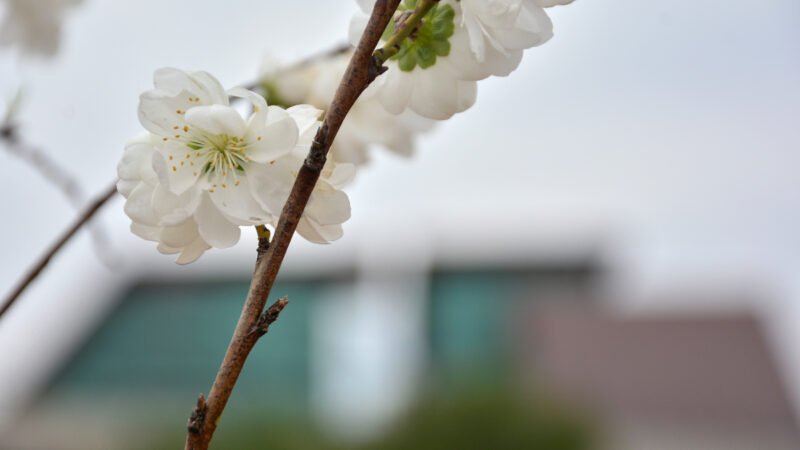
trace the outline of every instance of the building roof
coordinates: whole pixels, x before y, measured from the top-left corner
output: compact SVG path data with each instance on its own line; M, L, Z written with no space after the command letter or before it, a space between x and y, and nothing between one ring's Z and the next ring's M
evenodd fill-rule
M620 317L601 312L553 309L539 312L530 336L538 351L536 360L541 373L564 393L589 402L605 413L628 418L666 420L675 423L698 423L727 426L748 425L777 425L797 430L796 418L770 349L755 318L747 314L692 316L666 315Z

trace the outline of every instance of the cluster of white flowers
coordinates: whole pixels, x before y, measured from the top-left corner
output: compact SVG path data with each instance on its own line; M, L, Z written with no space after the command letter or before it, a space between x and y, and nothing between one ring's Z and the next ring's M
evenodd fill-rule
M330 151L330 157L336 161L362 165L369 161L369 150L375 147L381 147L403 156L409 156L413 153L415 136L432 128L435 122L411 111L395 114L388 112L378 101L376 87L370 86L358 99L348 114L339 131ZM297 67L281 67L273 61L268 61L262 69L261 83L271 104L277 102L284 105L309 104L326 111L329 107L353 52L344 53L312 61Z
M172 68L156 71L154 88L140 97L139 117L148 134L128 144L119 167L119 190L127 199L125 210L133 222L132 231L146 240L156 241L162 253L177 253L179 264L194 261L209 248L227 248L239 241L241 225L275 225L319 125L319 117L329 108L352 53L348 52L288 68L269 63L261 78L261 86L272 107L258 94L241 88L224 91L219 82L206 72L186 73ZM383 147L405 156L412 152L415 135L430 129L434 123L470 108L476 100L477 81L492 76L507 76L519 66L524 50L544 43L552 37L552 24L544 8L573 0L441 0L432 6L399 47L399 51L386 63L388 70L363 93L348 114L332 146L329 157L296 231L311 242L325 243L342 237L342 225L350 216L349 199L340 189L354 177L356 166L367 162L370 148ZM405 25L422 0L403 0L383 36L384 42ZM375 0L357 0L362 11L351 20L350 37L354 43L360 38ZM252 104L253 113L245 118L229 104L229 96L244 98Z
M17 45L25 54L37 54L45 56L53 56L58 50L61 32L61 24L64 13L68 8L79 4L83 0L0 0L0 6L4 5L4 16L3 21L0 25L0 45Z
M156 241L160 252L179 255L176 262L184 264L194 261L209 248L227 248L239 241L241 225L275 225L319 124L320 110L308 105L301 105L286 109L268 105L260 95L237 87L226 92L215 78L204 72L187 73L176 69L160 69L154 76L155 88L140 95L139 119L148 133L128 144L118 168L118 190L126 199L125 212L133 220L132 231L144 239ZM340 189L355 174L352 165L328 161L298 227L298 232L312 242L327 243L342 236L341 224L350 217L349 199ZM246 118L230 105L229 96L242 98L252 103L253 112Z
M469 108L475 103L477 92L477 81L492 76L506 76L518 67L524 50L547 42L552 36L552 23L543 8L571 3L572 0L442 0L432 7L409 37L401 43L400 52L387 62L388 72L376 80L376 97L389 113L399 114L409 109L427 118L442 120ZM356 44L364 30L375 0L357 0L361 10L350 22L350 41ZM420 0L404 0L383 36L386 40L400 27L404 26L410 15L417 7Z

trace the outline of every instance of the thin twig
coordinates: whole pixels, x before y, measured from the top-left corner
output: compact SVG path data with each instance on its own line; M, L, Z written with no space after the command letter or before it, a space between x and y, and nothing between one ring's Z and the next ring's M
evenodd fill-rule
M26 163L41 174L42 178L59 190L74 208L79 209L86 204L86 195L77 179L45 152L35 146L25 143L20 137L17 126L8 120L0 126L0 141L4 142L7 151ZM109 241L101 226L89 226L92 236L95 249L98 255L107 265L111 265L112 258L107 253Z
M378 0L375 4L370 19L337 90L334 99L316 136L306 159L298 174L289 197L283 209L276 229L274 238L265 254L257 264L245 304L232 338L206 401L205 416L199 432L187 434L185 450L207 450L217 425L247 358L261 335L251 331L257 329L268 297L299 221L326 160L327 153L347 113L360 95L383 69L381 59L373 57L373 52L401 0Z
M313 54L291 64L278 70L279 73L292 73L292 72L303 68L315 62L326 60L345 53L349 51L354 47L348 43L340 43L326 50ZM250 90L254 90L258 89L262 82L260 79L253 82L243 85L243 87Z
M6 298L0 309L0 318L9 309L25 290L37 277L48 264L53 257L83 226L87 224L101 207L116 194L116 183L114 183L86 208L83 213L79 216L77 221L56 240L48 250L36 263L22 280L15 290Z

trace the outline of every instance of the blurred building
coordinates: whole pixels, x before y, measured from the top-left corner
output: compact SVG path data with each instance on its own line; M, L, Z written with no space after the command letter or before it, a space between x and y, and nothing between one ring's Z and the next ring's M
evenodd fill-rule
M562 394L593 408L604 421L612 448L622 450L711 450L800 449L800 431L784 384L777 370L772 352L766 342L758 321L748 314L728 314L708 316L673 316L626 317L599 312L563 309L540 311L529 330L528 341L536 351L527 353L535 377L543 377Z
M549 450L707 450L800 449L795 415L758 322L748 315L699 317L689 316L619 317L603 310L605 267L594 251L555 252L497 249L497 254L471 253L469 245L451 245L435 252L409 251L409 244L330 262L297 261L282 275L271 296L288 295L290 304L251 355L215 437L216 448L347 449L464 448L465 442L497 449L542 448ZM106 315L89 321L62 364L49 374L23 417L0 438L0 448L35 450L161 448L181 447L187 417L197 395L208 390L234 328L249 283L245 276L177 278L155 272L141 276L114 300ZM589 419L571 417L561 409L587 411ZM591 438L597 425L601 439Z
M537 303L590 300L600 267L591 257L572 260L485 265L442 262L425 271L377 271L367 276L350 269L300 278L285 277L274 287L273 294L289 296L290 305L251 355L223 419L231 422L257 416L267 427L313 423L338 442L366 442L387 431L431 386L441 391L465 392L473 388L506 386L520 370L515 357L518 317ZM34 449L123 448L120 436L174 434L169 439L178 440L196 395L206 391L218 368L248 289L249 280L156 281L142 279L117 300L109 314L94 323L58 371L53 373L24 418L0 447ZM219 439L236 428L221 426ZM76 428L92 432L75 433Z

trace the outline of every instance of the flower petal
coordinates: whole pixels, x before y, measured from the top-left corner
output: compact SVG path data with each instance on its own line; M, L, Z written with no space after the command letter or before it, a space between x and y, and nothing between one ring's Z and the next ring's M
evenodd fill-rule
M132 222L130 228L131 232L135 235L149 241L157 241L160 232L160 228L153 226L149 226L134 222Z
M225 135L239 137L243 137L246 129L245 123L241 116L236 110L229 106L214 104L215 105L200 106L192 108L186 112L185 119L187 124L191 127L195 127L214 135Z
M179 253L182 249L171 247L160 242L157 246L157 251L161 253L166 255L170 255Z
M130 194L140 183L140 181L135 181L119 179L116 184L117 191L125 198L127 199Z
M325 244L330 243L317 230L316 226L306 218L301 218L295 231L305 239L313 243L321 244Z
M175 130L182 129L185 124L184 115L188 109L195 106L189 99L193 95L188 91L182 91L175 96L169 95L157 90L151 90L140 95L138 111L138 117L143 127L154 134L165 137L170 137L175 134Z
M202 169L199 164L194 162L196 156L191 153L191 149L182 143L173 141L169 141L159 147L152 160L153 169L158 176L161 184L167 185L170 191L176 195L181 195L194 185L198 184L198 180L202 172Z
M512 49L521 50L544 44L553 36L553 24L549 17L543 9L533 1L522 1L522 9L513 28L509 30L504 30L491 34L495 41L507 49Z
M182 265L188 264L195 261L207 250L211 248L199 235L192 243L184 248L176 260L176 263Z
M469 41L474 35L468 32L463 28L458 28L451 38L451 51L447 58L443 59L444 64L450 64L459 75L459 79L470 80L481 80L486 78L493 73L490 69L492 65L486 63L486 57L487 49L483 48L477 55ZM476 38L483 42L482 34Z
M227 248L236 244L240 237L240 228L226 219L223 215L216 207L206 193L205 193L197 210L194 216L197 223L199 235L210 245L216 248Z
M152 163L151 161L152 155L155 150L153 146L147 143L134 142L126 146L122 158L118 164L117 168L118 178L128 180L141 180L143 172L150 171Z
M296 122L300 135L303 135L311 131L315 132L320 124L319 120L324 111L310 105L302 104L288 108L286 111Z
M273 164L252 164L248 167L247 174L252 195L263 208L277 217L288 197L295 179L293 172L299 169L303 159L297 159L290 155L278 160Z
M160 242L169 247L177 249L183 248L191 244L199 235L197 229L196 221L189 219L178 225L169 227L164 227L160 234Z
M156 89L162 91L163 94L168 95L175 96L179 94L183 91L191 91L194 84L189 74L182 70L170 67L165 67L155 70L153 78L153 83Z
M394 61L390 61L385 65L390 69L382 76L385 77L377 98L387 111L393 114L400 114L408 107L409 101L413 93L414 81L417 71L409 72L405 72L400 69Z
M351 215L351 208L348 196L344 192L337 190L329 190L324 188L324 182L320 182L323 186L314 190L312 194L304 215L322 225L340 224L348 220Z
M152 205L153 188L144 184L139 184L130 194L124 206L124 211L133 222L149 226L158 226L158 219L155 215Z
M450 118L453 114L465 111L475 103L477 92L477 83L473 81L465 81L456 79L444 64L438 64L426 70L428 72L420 75L415 86L414 97L410 106L413 111L428 118L443 120Z
M220 82L213 76L207 72L203 71L198 71L191 74L192 79L196 84L199 89L199 93L196 89L190 89L198 100L195 101L197 105L212 104L229 105L229 101L228 96Z
M267 103L265 99L260 95L250 90L240 87L236 87L228 90L228 95L231 96L241 98L250 101L254 107L254 112L266 112L267 107Z
M229 174L227 178L221 182L219 181L209 189L209 196L216 207L224 214L231 217L250 224L263 224L268 222L273 216L261 206L254 198L252 194L247 176L240 176L234 179L233 174Z
M321 225L312 220L304 217L298 222L297 232L305 239L313 243L322 244L327 244L333 241L337 240L343 236L343 229L341 225Z
M152 203L154 211L159 220L159 225L172 226L182 223L192 216L199 204L201 196L199 189L189 189L180 195L176 195L169 190L170 189L160 183L154 190Z
M340 188L348 184L355 179L356 171L356 167L354 164L342 163L336 163L327 175L325 181L335 188Z
M197 99L191 102L193 106L213 104L228 105L228 98L222 86L217 79L208 73L201 71L192 73L188 73L179 69L167 67L156 70L154 77L154 85L156 89L166 96L177 96L183 91L188 92L192 97Z
M252 123L247 132L246 140L248 144L247 156L255 162L266 163L279 158L291 152L297 143L298 139L298 126L294 119L284 109L274 106L269 106L266 123Z

